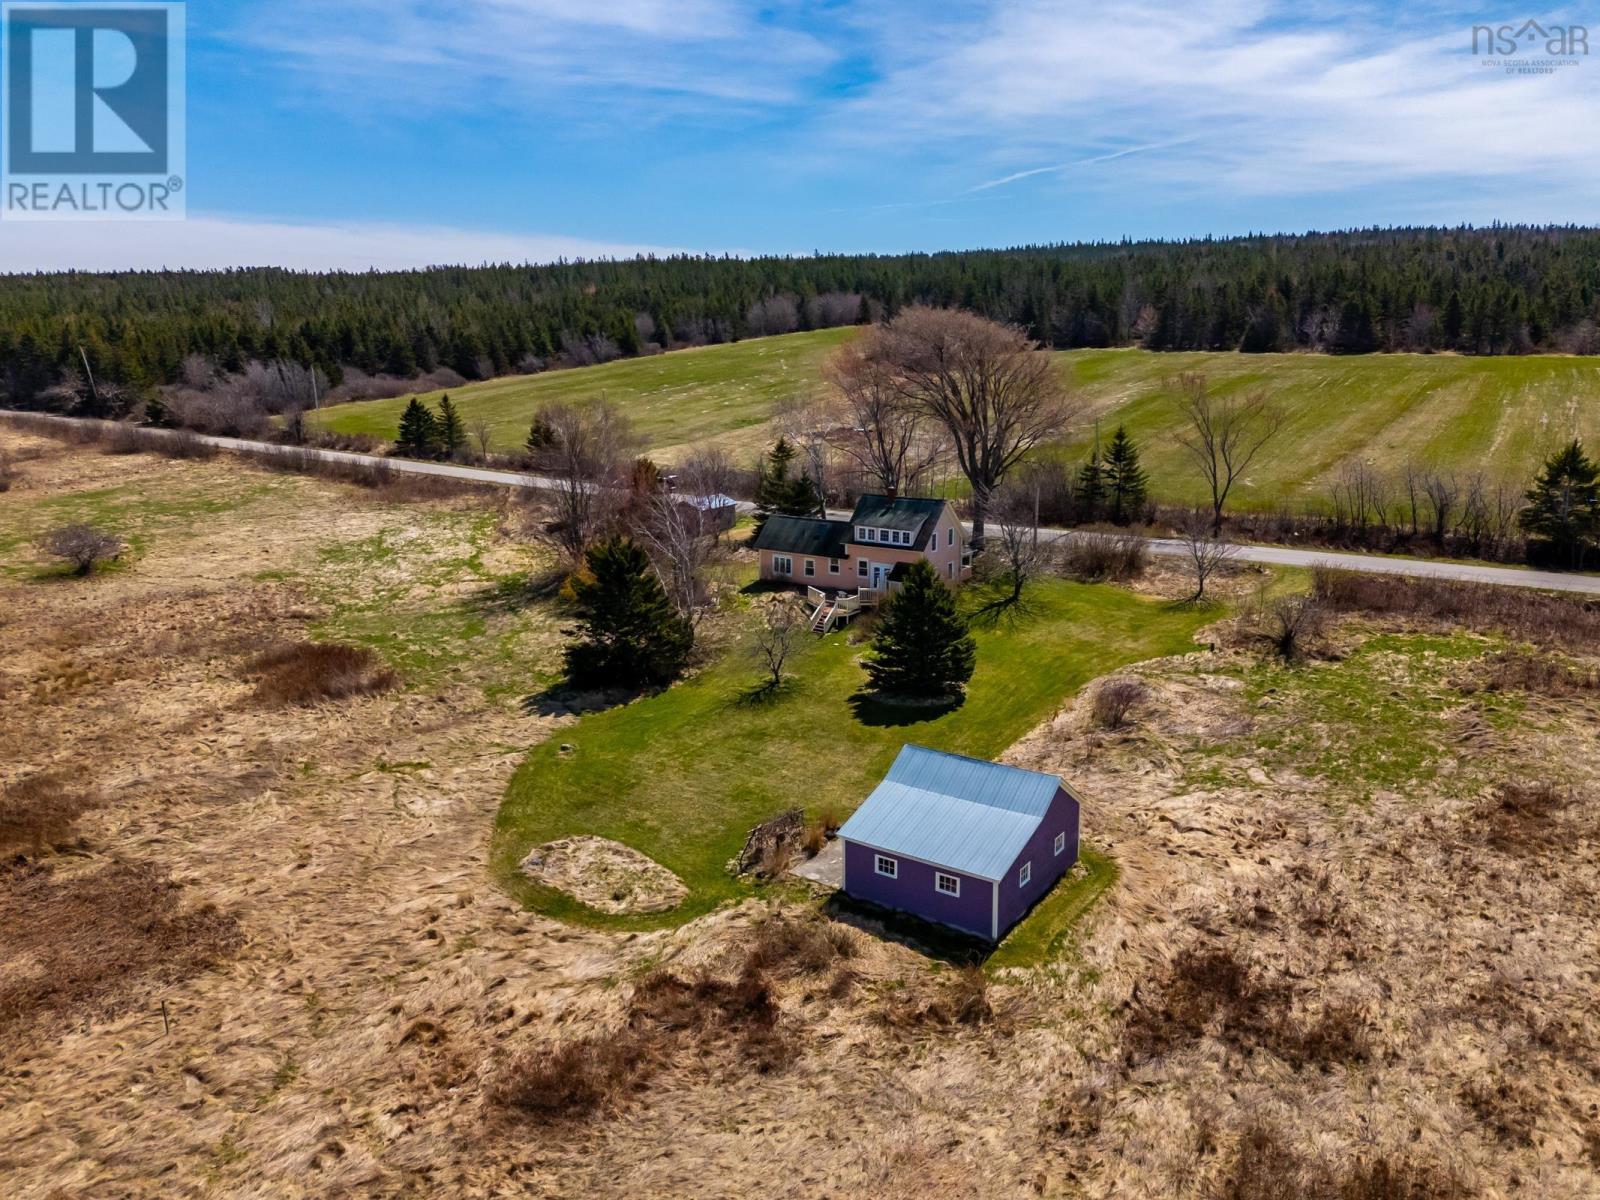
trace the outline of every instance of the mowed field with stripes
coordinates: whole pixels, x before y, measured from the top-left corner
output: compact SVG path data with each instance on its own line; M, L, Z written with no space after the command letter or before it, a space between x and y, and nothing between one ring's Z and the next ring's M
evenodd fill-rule
M1278 438L1253 466L1237 497L1246 508L1320 495L1345 463L1358 459L1396 474L1411 461L1450 471L1525 480L1549 451L1575 435L1600 450L1600 359L1557 356L1474 358L1445 355L1378 355L1339 357L1306 354L1162 353L1120 349L1058 352L1054 357L1064 382L1078 403L1078 417L1060 449L1071 456L1085 454L1098 428L1103 436L1124 422L1140 444L1157 496L1173 502L1200 498L1201 484L1176 437L1181 424L1173 404L1173 380L1182 373L1201 373L1218 392L1263 391L1283 407L1288 419ZM488 419L501 449L520 445L534 411L544 402L604 396L628 411L654 457L669 463L695 442L712 441L751 461L771 439L770 414L786 400L822 395L821 363L854 329L838 329L751 340L583 368L476 383L451 392L467 420ZM341 405L324 410L321 422L330 430L393 437L406 398Z

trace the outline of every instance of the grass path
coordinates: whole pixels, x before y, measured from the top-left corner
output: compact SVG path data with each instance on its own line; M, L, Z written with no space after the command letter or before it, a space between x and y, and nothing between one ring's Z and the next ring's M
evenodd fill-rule
M840 634L812 643L792 667L796 682L776 702L752 703L746 698L756 670L737 648L695 677L659 695L584 718L559 740L575 747L564 755L555 742L535 747L512 781L497 820L492 857L496 874L515 896L547 915L592 925L634 929L675 925L750 891L725 870L753 825L791 806L848 813L864 798L906 741L986 758L997 757L1087 681L1129 662L1181 652L1191 647L1193 632L1217 614L1164 605L1117 589L1048 581L1035 588L1027 616L977 631L978 665L965 705L952 711L906 714L853 700L864 682L858 648ZM520 876L516 865L532 846L573 834L597 834L631 845L675 871L691 889L686 902L666 914L610 917Z
M1495 358L1399 354L1340 357L1308 354L1158 353L1122 349L1061 352L1055 358L1064 379L1082 403L1083 417L1063 447L1074 458L1086 452L1097 419L1105 435L1123 421L1139 441L1157 492L1164 500L1200 500L1199 481L1179 444L1166 382L1182 372L1201 372L1222 392L1264 389L1289 410L1289 426L1238 488L1240 507L1266 507L1288 497L1320 496L1345 462L1358 457L1390 472L1415 459L1458 471L1484 470L1524 480L1553 447L1574 435L1600 446L1600 360L1549 355ZM822 393L820 366L832 349L855 332L846 328L759 339L534 376L503 378L453 391L466 419L487 418L502 449L520 446L532 413L541 401L606 396L629 411L654 456L668 462L695 440L714 439L742 459L751 459L769 437L765 423L779 401ZM392 437L406 398L341 405L325 411L321 422L332 430Z

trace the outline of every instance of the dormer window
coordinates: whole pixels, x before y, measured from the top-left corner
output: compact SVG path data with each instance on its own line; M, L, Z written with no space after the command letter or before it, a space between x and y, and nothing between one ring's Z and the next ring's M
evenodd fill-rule
M860 542L872 542L876 541L876 530L868 527L857 527L857 540Z

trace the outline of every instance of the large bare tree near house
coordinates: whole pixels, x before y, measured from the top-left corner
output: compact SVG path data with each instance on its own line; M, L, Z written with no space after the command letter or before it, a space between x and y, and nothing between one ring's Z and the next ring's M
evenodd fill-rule
M1212 533L1220 536L1225 505L1235 485L1261 451L1282 428L1286 414L1262 392L1220 396L1213 392L1204 376L1188 372L1177 378L1175 404L1184 426L1177 439L1198 465L1211 494Z
M891 321L876 327L863 336L862 352L879 360L892 374L898 394L943 428L957 463L972 488L973 547L982 547L991 495L1005 477L1036 445L1063 432L1073 411L1048 355L1040 351L1021 331L966 311L919 307L908 308Z
M868 338L869 347L847 342L824 364L823 377L838 395L849 430L840 447L881 493L891 496L910 495L941 456L944 441L920 408L905 397L897 386L895 372L880 356L865 352L875 343Z

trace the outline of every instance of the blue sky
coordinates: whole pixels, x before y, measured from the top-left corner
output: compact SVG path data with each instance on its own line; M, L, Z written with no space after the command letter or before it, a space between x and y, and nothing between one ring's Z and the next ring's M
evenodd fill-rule
M1510 75L1471 53L1474 23L1583 22L1579 9L1294 3L1059 4L1028 0L745 4L719 0L283 0L270 4L197 0L189 5L188 223L36 226L0 230L0 269L176 265L401 266L675 249L740 253L935 249L1097 238L1183 236L1376 224L1514 221L1600 223L1600 169L1591 143L1600 118L1600 9L1594 13L1597 54L1546 75Z

